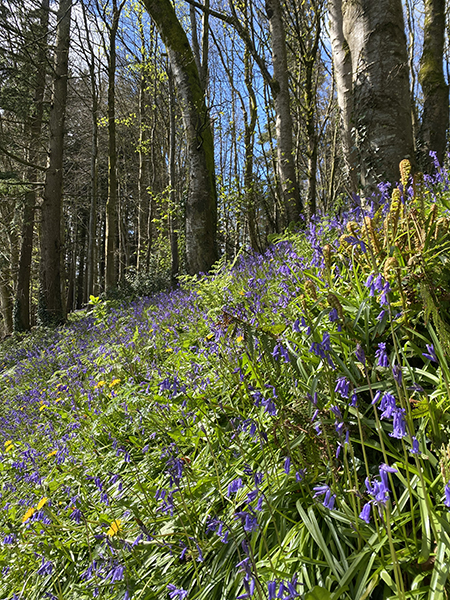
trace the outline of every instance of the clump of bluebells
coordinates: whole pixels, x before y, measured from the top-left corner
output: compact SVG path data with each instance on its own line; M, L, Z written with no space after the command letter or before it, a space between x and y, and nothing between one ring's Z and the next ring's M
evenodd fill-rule
M126 307L96 301L84 319L20 347L3 348L0 423L1 598L16 598L154 598L216 600L332 597L335 593L348 600L364 596L405 598L412 588L421 599L446 585L447 520L450 503L450 443L447 419L450 391L446 313L435 308L450 290L450 276L444 260L437 270L437 256L445 257L449 241L447 213L439 203L441 180L412 182L407 164L402 165L400 185L391 191L385 185L367 210L358 205L341 220L314 218L304 233L281 240L262 254L244 254L230 267L222 265L214 275L187 281L176 291L137 300ZM428 580L416 566L434 564Z

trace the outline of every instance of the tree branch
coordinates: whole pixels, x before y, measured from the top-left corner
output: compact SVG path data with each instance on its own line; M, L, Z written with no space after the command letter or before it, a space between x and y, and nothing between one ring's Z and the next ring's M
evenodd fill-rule
M14 154L7 150L2 146L0 146L0 153L2 153L10 158L15 161L25 166L44 172L48 169L45 167L31 163Z
M230 6L233 14L229 15L214 10L204 6L195 0L185 0L191 5L197 8L205 13L233 26L248 49L259 68L266 83L270 88L273 94L277 94L278 88L276 82L268 70L265 61L258 53L248 31L241 23L238 18L233 5L231 1Z

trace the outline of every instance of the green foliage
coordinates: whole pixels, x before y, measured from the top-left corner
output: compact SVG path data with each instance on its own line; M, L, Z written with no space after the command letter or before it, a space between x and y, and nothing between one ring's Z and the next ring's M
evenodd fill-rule
M5 568L0 590L2 597L46 598L160 599L233 600L239 597L351 600L406 598L434 600L448 595L450 475L449 365L446 332L448 315L438 309L449 293L447 216L443 204L416 195L400 205L395 191L390 207L373 219L317 222L308 232L281 239L261 257L242 251L231 266L220 260L208 277L184 278L179 289L126 303L92 297L87 316L53 332L44 328L7 342L2 349L0 484L2 494L0 567Z

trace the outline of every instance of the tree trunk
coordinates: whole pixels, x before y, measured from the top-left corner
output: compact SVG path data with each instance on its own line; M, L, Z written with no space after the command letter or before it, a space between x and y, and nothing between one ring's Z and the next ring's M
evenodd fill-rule
M273 79L271 87L273 93L276 115L277 161L277 169L283 197L283 205L285 213L281 219L284 227L292 221L298 221L301 207L293 154L293 129L290 105L289 82L284 24L283 24L280 0L266 0L266 12L268 17L271 37L273 70Z
M72 0L60 0L57 18L56 44L52 104L50 114L50 134L49 161L46 173L44 195L42 207L41 238L40 287L38 315L40 320L45 325L62 323L65 317L62 299L61 286L61 225L62 203L64 129L67 95L68 61Z
M348 132L355 131L354 143L357 154L356 161L350 160L350 167L356 164L361 174L361 184L366 193L376 190L376 184L381 181L396 181L398 177L398 164L404 158L414 159L408 62L401 0L343 0L341 6L339 0L333 0L330 6L335 12L332 21L338 25L342 16L342 33L338 27L333 28L333 52L335 56L339 102L345 124L344 131L344 152L348 155L353 143ZM351 58L351 88L349 70Z
M117 6L117 1L113 0L112 22L109 28L108 83L108 196L106 206L106 229L105 252L105 292L110 292L117 284L117 269L118 265L117 246L118 229L117 204L117 161L116 138L115 107L115 85L116 63L116 37L119 24L120 13L123 5Z
M168 69L169 97L169 116L170 120L169 135L169 184L170 188L169 203L169 233L171 253L171 286L174 288L177 284L177 277L179 273L179 256L178 247L177 218L178 208L176 204L176 165L175 161L176 141L176 130L175 93L173 81L173 75L169 64Z
M30 286L35 210L37 198L36 187L31 185L25 195L21 237L21 242L16 294L14 304L14 327L16 331L22 332L30 329ZM40 11L40 24L39 29L42 37L37 56L37 67L35 79L35 87L33 103L33 111L30 122L29 131L30 143L28 155L28 161L33 164L37 163L39 159L39 145L41 137L44 104L43 103L45 87L47 40L49 12L49 0L42 0ZM38 181L38 171L29 166L26 177L29 182L34 183Z
M95 52L91 41L85 6L82 2L83 15L89 53L89 57L88 61L92 106L91 137L90 183L91 192L89 216L87 248L86 280L86 293L82 302L87 302L90 296L94 294L96 264L95 260L96 250L97 211L98 189L98 124L99 102L99 92L97 87L96 66Z
M341 141L344 160L350 193L356 194L358 188L357 171L358 166L354 138L352 133L353 121L353 91L352 60L347 41L344 36L343 27L342 0L329 0L330 32L333 59L334 73L336 84L338 103L340 111Z
M181 107L186 135L187 152L189 159L189 191L186 203L186 266L189 273L207 272L218 257L216 241L217 217L217 198L215 182L213 136L208 112L198 71L193 54L186 35L177 18L170 0L143 0L144 4L159 30L163 41L167 48L179 95L181 99Z
M421 166L424 170L430 172L433 167L433 161L429 154L430 150L435 152L440 163L444 161L449 121L449 87L445 80L443 69L443 60L446 18L445 7L445 0L425 0L425 14L423 50L420 62L419 80L424 96L424 103L422 121L420 130L421 154L420 158Z

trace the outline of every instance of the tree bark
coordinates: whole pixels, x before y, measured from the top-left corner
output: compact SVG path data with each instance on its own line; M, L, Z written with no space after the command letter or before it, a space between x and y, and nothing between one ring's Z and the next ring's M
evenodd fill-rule
M423 51L420 61L419 80L424 96L424 103L422 121L420 129L420 159L421 167L426 171L430 172L433 167L433 161L429 154L430 150L435 152L441 165L444 161L449 121L449 87L445 80L443 69L444 45L446 20L445 5L445 0L425 0L425 14Z
M177 218L178 208L176 204L176 163L175 159L176 143L176 124L175 101L175 92L173 80L173 75L169 64L168 69L169 97L169 117L170 121L169 125L169 184L170 188L169 199L169 237L171 252L171 285L174 289L177 284L177 277L179 273L178 229L178 220Z
M186 230L186 266L189 273L207 272L218 257L216 240L217 218L217 196L215 182L213 137L209 116L199 75L194 56L186 35L177 18L170 0L143 0L144 4L159 30L162 39L167 48L176 84L181 101L181 107L186 135L187 152L189 159L189 190L186 206L185 226Z
M63 323L65 317L62 298L61 285L61 226L63 171L63 151L64 129L67 95L68 62L72 0L60 0L57 17L57 24L53 90L53 94L49 125L50 135L49 158L45 181L44 196L42 206L41 238L40 287L38 314L40 320L43 324L50 325Z
M91 137L90 181L91 194L90 201L87 247L86 276L86 293L82 302L87 302L90 296L95 294L96 250L97 241L96 237L97 225L98 176L98 125L99 103L99 91L97 86L96 65L95 53L90 35L85 4L82 2L82 6L88 51L85 55L88 63L92 106Z
M271 86L273 94L276 114L277 162L277 169L282 193L284 212L282 220L285 227L292 221L298 221L301 208L298 186L293 154L293 126L290 105L289 82L286 47L285 32L282 15L280 0L266 0L266 12L268 17L271 37L273 73L273 81Z
M112 21L108 27L109 35L108 76L108 187L108 196L106 206L106 228L105 251L105 290L108 293L117 286L118 261L117 250L118 227L117 188L117 160L116 137L115 108L115 85L116 63L116 39L119 23L120 15L124 2L118 6L117 1L113 0Z
M22 332L30 329L31 325L30 318L30 289L32 254L35 214L35 208L37 200L36 186L31 185L25 195L22 225L20 254L17 278L17 286L14 304L14 330ZM30 143L28 154L29 163L37 163L39 159L39 146L41 138L42 122L43 118L45 82L47 67L46 63L49 10L49 0L42 0L40 11L40 25L41 39L38 51L33 104L33 112L30 119L29 130ZM30 166L26 173L27 181L33 184L38 181L38 170Z
M358 188L357 173L357 158L355 150L355 141L352 133L353 121L353 89L352 60L347 41L344 36L343 25L342 0L329 0L330 32L333 59L334 73L336 84L338 103L340 111L341 141L344 160L350 193L356 194Z
M336 12L332 20L338 25L342 16L342 31L337 27L333 28L333 47L337 76L338 97L344 121L344 151L349 158L350 168L356 168L360 171L362 188L367 193L374 191L378 182L384 180L395 182L398 178L398 164L404 158L414 159L408 62L401 0L342 0L341 7L339 0L332 0L329 7ZM352 147L356 148L357 157L355 161L349 152ZM354 141L348 134L354 131Z

